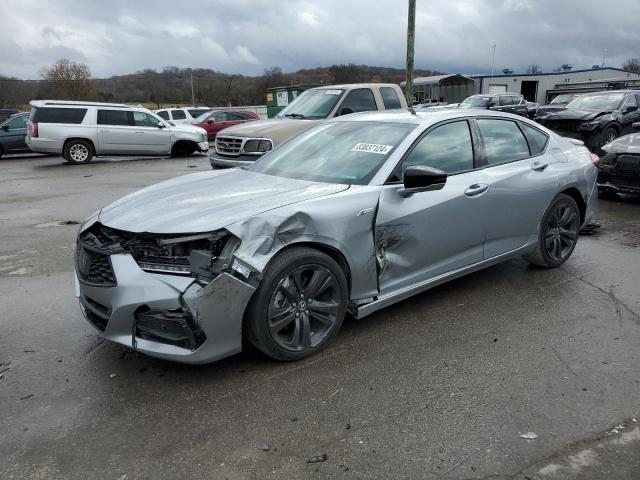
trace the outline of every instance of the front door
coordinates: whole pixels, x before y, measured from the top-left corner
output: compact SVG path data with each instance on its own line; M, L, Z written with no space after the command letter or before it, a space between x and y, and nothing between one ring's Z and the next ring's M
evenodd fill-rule
M376 253L379 270L379 290L384 294L413 285L445 273L483 261L484 219L486 212L485 196L489 187L483 170L474 170L474 153L468 121L458 120L433 126L411 149L389 185L384 186L380 196L375 228ZM399 194L403 188L401 182L403 169L413 165L424 165L448 172L447 182L441 190L420 192L405 198Z
M622 136L635 131L632 126L635 122L640 121L640 114L638 98L637 94L629 94L622 106Z
M25 143L25 139L27 131L27 125L28 115L21 115L12 119L5 124L6 130L1 131L2 139L2 148L6 153L15 152L27 151L28 149Z

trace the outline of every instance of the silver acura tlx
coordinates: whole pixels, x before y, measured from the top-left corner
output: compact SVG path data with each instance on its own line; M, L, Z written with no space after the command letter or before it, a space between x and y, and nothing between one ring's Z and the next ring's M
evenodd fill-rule
M271 151L247 169L218 170L182 176L142 189L96 212L80 226L76 252L76 291L84 316L106 338L152 356L188 363L207 363L239 352L245 339L276 360L297 360L318 352L336 336L347 311L357 319L451 279L517 256L543 267L558 267L568 259L575 248L581 226L590 221L597 201L596 170L590 152L576 140L568 140L523 117L497 112L455 109L416 114L412 111L352 114L310 128Z

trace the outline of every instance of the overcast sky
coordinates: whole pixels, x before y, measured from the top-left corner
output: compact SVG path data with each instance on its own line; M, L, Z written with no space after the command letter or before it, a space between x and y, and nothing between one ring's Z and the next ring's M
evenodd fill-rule
M104 0L0 0L2 7L0 20L0 74L26 78L37 78L41 68L63 57L88 64L95 78L169 65L210 68L228 73L259 74L267 67L278 66L285 71L342 63L403 67L405 58L407 0ZM607 65L619 67L627 58L640 55L640 0L620 0L607 3L600 0L417 0L416 35L416 68L431 68L447 72L476 73L490 71L492 47L496 43L496 71L506 67L522 70L534 62L547 71L567 62L581 69L602 63L604 55Z

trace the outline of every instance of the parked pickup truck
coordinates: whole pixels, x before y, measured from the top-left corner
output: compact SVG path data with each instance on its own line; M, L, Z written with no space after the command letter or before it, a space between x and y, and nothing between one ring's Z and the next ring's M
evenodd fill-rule
M250 165L266 152L293 136L318 123L334 117L365 111L381 111L395 109L406 109L407 105L399 85L371 83L372 84L350 84L326 86L310 89L304 92L280 112L276 118L248 123L227 128L217 134L214 151L210 157L212 168L246 166Z

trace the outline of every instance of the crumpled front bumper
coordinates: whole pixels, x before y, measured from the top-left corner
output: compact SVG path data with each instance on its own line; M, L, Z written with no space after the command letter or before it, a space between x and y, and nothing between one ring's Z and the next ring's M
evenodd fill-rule
M222 273L207 284L203 284L189 277L149 273L142 270L129 254L110 255L110 259L117 285L109 287L82 283L76 271L76 292L85 318L108 339L154 357L195 364L212 362L241 351L242 321L246 306L255 288L227 273ZM136 315L146 310L161 312L180 310L187 313L204 335L204 341L194 350L170 344L142 338L137 335Z

